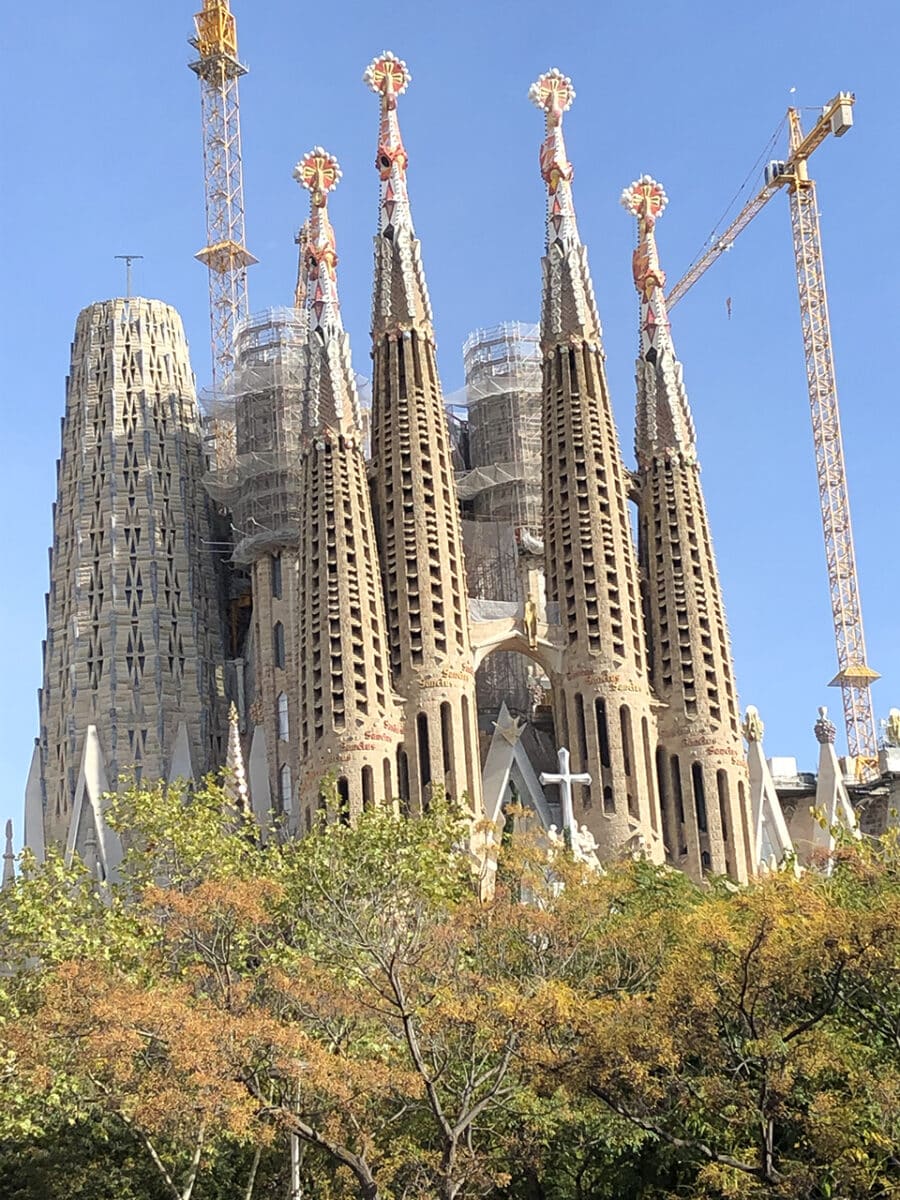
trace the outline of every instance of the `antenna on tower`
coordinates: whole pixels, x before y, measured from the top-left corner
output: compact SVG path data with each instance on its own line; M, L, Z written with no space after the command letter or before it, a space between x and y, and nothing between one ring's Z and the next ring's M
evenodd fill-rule
M124 260L126 264L126 299L132 298L132 262L144 259L143 255L130 254L114 255L116 260Z

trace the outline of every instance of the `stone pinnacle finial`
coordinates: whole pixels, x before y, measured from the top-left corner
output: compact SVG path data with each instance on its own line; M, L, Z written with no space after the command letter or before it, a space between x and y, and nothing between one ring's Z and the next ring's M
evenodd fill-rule
M818 718L814 726L814 732L818 742L821 744L829 743L834 744L836 737L836 725L827 717L827 708L823 706L818 708Z
M406 63L390 51L384 51L369 64L363 75L364 82L380 99L380 124L375 164L380 181L379 225L376 238L372 326L373 337L416 329L422 335L433 339L432 314L418 243L415 234L407 186L408 155L403 142L397 114L397 97L405 92L412 77Z
M3 858L2 877L0 877L0 890L12 885L15 880L13 841L13 825L12 820L7 820L5 828L5 848Z
M764 725L760 717L758 709L752 705L748 705L746 709L744 721L742 725L742 731L745 739L748 743L753 742L761 742L764 734Z

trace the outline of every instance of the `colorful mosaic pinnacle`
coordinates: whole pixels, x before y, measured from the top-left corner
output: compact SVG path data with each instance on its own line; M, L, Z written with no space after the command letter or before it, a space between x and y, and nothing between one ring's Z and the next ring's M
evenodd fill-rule
M406 175L408 156L402 140L397 115L397 97L405 92L411 80L411 75L405 62L386 50L370 63L363 75L364 82L381 98L381 118L379 139L375 164L381 180L381 230L400 225L412 228L406 186Z
M336 275L337 254L334 233L327 212L328 196L339 183L342 173L336 158L318 145L305 155L294 169L294 177L310 194L310 214L305 241L303 273L305 277L301 290L304 294L309 308L312 328L328 325L338 326L340 322L340 306L337 292Z

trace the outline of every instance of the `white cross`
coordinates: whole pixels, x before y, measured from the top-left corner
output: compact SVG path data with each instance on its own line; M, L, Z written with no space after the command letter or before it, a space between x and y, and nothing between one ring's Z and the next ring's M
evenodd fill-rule
M542 773L539 778L542 785L553 784L559 785L562 813L563 830L570 838L575 827L572 794L572 784L576 783L588 786L592 783L591 776L586 773L574 774L570 773L570 754L568 749L561 747L558 751L559 774Z

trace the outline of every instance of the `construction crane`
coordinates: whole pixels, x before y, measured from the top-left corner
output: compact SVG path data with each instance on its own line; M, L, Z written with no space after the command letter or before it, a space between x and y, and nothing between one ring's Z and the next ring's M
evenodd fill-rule
M829 583L839 671L830 684L841 688L849 754L856 759L857 778L864 779L877 771L877 740L870 685L879 676L867 663L843 451L815 184L808 174L808 158L830 134L841 138L852 125L854 94L841 92L826 105L812 130L804 136L798 109L790 108L787 114L789 141L787 160L768 163L763 188L748 202L726 230L674 286L667 298L669 309L682 298L777 192L786 188L789 198L805 357Z
M209 269L213 393L219 389L232 373L234 332L239 321L248 314L247 268L257 261L245 246L245 233L238 81L248 70L238 59L236 22L227 0L204 0L203 10L194 16L196 35L189 43L198 51L199 59L188 66L199 78L201 87L207 238L207 244L195 257Z

